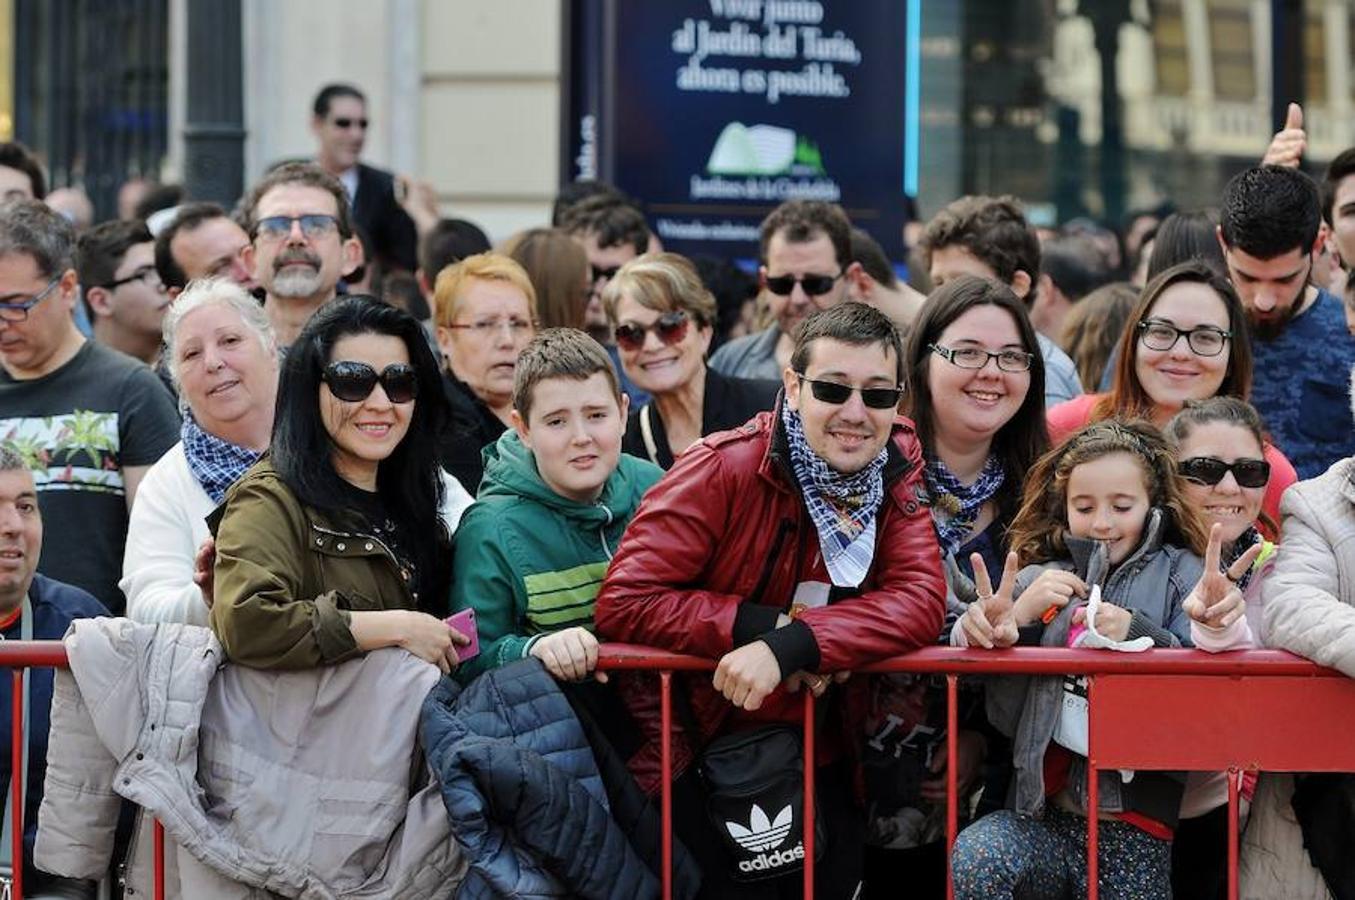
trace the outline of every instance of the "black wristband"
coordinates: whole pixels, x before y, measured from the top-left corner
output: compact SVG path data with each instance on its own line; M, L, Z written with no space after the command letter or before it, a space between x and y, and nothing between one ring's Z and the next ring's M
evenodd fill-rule
M783 679L798 671L815 672L821 660L819 646L811 628L801 620L793 620L789 624L760 635L759 639L765 642L772 651L781 669L781 674Z

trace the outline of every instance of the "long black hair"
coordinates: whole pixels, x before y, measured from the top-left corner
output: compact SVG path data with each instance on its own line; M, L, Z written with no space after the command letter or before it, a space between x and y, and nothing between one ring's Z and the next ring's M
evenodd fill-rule
M417 319L370 296L352 295L329 302L314 314L288 352L281 371L270 453L273 466L302 503L343 521L353 521L354 515L343 500L352 494L332 464L333 442L322 421L319 404L321 377L336 342L346 336L371 333L399 338L405 345L417 379L417 395L407 434L377 469L377 492L391 517L409 538L408 548L418 568L421 600L438 602L434 592L442 582L449 554L445 550L450 538L439 516L444 494L436 442L447 409L438 366ZM438 535L440 540L427 540L428 535Z
M1022 488L1027 472L1050 447L1045 422L1045 366L1037 337L1022 303L1006 285L995 280L971 275L963 275L947 282L930 294L911 332L904 353L907 377L904 411L914 421L925 458L929 461L936 459L935 420L946 412L934 405L927 375L933 352L928 347L937 341L947 327L971 309L987 305L996 306L1010 314L1020 335L1023 349L1032 355L1029 386L1025 400L1012 417L994 434L991 450L1004 466L1004 484L997 498L998 516L1004 527L1010 522L1021 502Z

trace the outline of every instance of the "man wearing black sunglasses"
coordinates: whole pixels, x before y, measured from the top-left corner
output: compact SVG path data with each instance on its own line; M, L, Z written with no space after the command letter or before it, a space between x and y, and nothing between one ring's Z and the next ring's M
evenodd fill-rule
M400 270L412 273L417 269L417 228L399 200L394 173L359 162L370 125L365 94L352 84L335 83L324 86L314 98L311 128L317 142L316 164L341 181L351 202L351 214L354 224L370 242L375 256L383 271Z
M728 342L711 357L710 366L718 372L735 377L780 380L792 352L795 328L813 312L830 308L848 300L850 284L867 291L861 265L852 261L850 220L838 205L819 201L795 200L783 203L769 214L761 226L759 280L775 323L763 331Z
M837 687L851 670L935 641L943 617L944 587L936 538L928 510L921 502L921 447L910 422L896 415L904 375L899 334L890 320L876 309L853 301L813 315L802 324L783 375L783 402L735 430L708 436L679 457L670 471L647 494L612 560L594 611L600 636L720 660L712 680L688 679L690 712L710 741L755 724L784 723L800 729L804 704L796 690L825 694L824 741L858 741L865 722L854 719L870 691L867 677ZM841 759L819 767L817 780L823 823L831 838L817 869L821 897L852 897L861 876L865 815L852 801L853 766ZM691 745L680 740L672 745L680 786L675 792L674 828L701 865L711 896L738 896L704 811L704 785L688 771ZM630 765L645 788L657 789L659 776L658 707L638 704L632 709L649 743L633 756ZM777 856L765 865L768 876L793 859Z

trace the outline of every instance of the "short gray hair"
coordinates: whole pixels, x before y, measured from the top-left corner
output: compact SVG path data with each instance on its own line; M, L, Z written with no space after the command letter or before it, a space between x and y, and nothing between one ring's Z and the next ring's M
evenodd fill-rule
M164 355L171 378L177 388L180 382L176 352L176 332L181 321L194 311L209 305L226 306L236 311L245 325L257 338L264 349L275 357L277 350L275 333L260 303L235 282L225 277L212 277L192 280L170 306L163 319L162 334L165 347Z
M0 444L0 472L23 470L24 471L32 471L28 461L12 446L8 444Z
M42 275L48 278L59 276L75 266L76 237L73 227L66 218L39 201L26 199L16 199L0 206L0 257L15 254L26 254L34 259Z

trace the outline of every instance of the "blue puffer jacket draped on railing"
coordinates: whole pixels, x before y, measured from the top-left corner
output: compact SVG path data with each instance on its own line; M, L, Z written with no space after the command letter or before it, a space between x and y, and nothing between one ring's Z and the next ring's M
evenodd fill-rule
M611 900L658 897L660 882L637 855L608 810L607 794L588 743L568 701L537 660L529 658L487 673L462 690L449 678L444 678L424 701L420 732L430 765L440 781L453 832L471 862L457 897L464 898L575 896Z

